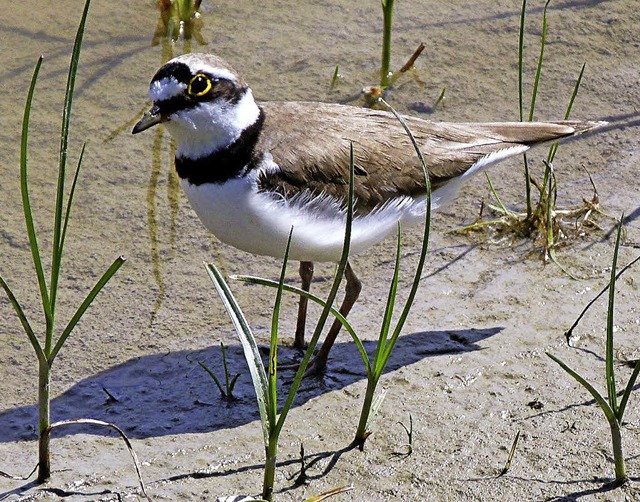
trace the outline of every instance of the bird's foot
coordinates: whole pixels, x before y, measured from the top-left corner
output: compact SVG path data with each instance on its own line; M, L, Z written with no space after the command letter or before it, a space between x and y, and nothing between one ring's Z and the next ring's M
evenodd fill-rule
M308 365L305 371L304 376L306 378L314 376L319 376L324 374L326 370L327 362L325 358L322 358L315 355Z

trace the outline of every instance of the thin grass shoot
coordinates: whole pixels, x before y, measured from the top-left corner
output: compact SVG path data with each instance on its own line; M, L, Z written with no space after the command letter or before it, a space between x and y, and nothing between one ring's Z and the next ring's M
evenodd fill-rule
M640 361L636 362L633 371L628 380L620 401L616 388L616 384L614 360L615 356L614 349L614 321L618 255L623 224L623 218L621 218L618 227L609 283L609 293L606 328L605 357L605 383L607 390L606 398L588 381L559 358L548 352L546 354L587 390L591 394L602 410L607 420L610 429L615 470L614 485L622 485L628 481L622 443L622 431L623 419L627 404L640 372Z
M291 231L285 252L272 313L271 331L268 364L266 369L261 359L256 340L240 307L219 270L212 264L205 265L210 277L230 317L240 339L249 368L256 395L261 421L265 451L265 464L263 482L262 498L268 501L272 501L280 435L320 336L328 318L348 262L353 214L354 190L354 162L353 147L351 147L350 158L350 177L343 251L330 292L324 306L311 339L289 389L282 407L278 409L277 355L278 351L279 319L282 294L286 288L284 283L293 227Z
M559 146L558 141L550 146L544 165L542 181L538 181L531 172L529 159L526 152L523 156L526 208L524 212L509 210L501 200L487 173L491 195L497 203L487 205L498 216L485 220L481 213L477 221L456 230L460 232L489 228L499 232L507 232L540 242L544 261L553 261L567 276L576 277L559 262L556 253L556 249L567 243L571 236L580 234L583 228L591 224L591 217L595 214L601 214L599 207L599 197L593 181L589 176L594 191L591 200L584 199L581 203L566 207L559 207L557 201L558 184L553 165ZM549 24L547 14L549 0L544 5L540 45L529 106L526 120L533 121L540 87ZM518 108L520 120L525 121L524 70L524 48L527 1L523 0L521 9L518 44ZM583 79L586 64L583 64L574 85L570 99L563 118L568 120Z
M224 387L221 382L209 367L204 363L200 361L197 361L198 365L207 373L217 386L222 398L231 401L235 399L233 392L236 383L241 373L236 374L232 378L229 372L226 355L226 349L223 342L221 340L220 346L224 375Z
M69 130L76 76L84 31L90 4L87 0L76 35L68 73L62 116L57 186L51 250L49 282L45 276L44 255L40 249L38 235L35 227L29 191L28 161L29 124L36 84L43 59L39 58L35 67L29 88L24 111L20 148L20 185L28 239L36 274L45 325L44 339L36 333L26 315L22 305L5 279L0 276L0 284L7 295L36 354L38 361L38 483L44 483L51 475L50 445L50 431L52 427L50 419L51 392L50 387L52 366L58 354L81 318L103 288L124 263L124 257L117 257L92 288L56 339L56 310L64 249L74 196L85 149L83 145L70 189L65 204L66 168Z

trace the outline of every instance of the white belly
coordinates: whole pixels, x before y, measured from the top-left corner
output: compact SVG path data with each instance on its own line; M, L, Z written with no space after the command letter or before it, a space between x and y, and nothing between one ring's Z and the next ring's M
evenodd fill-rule
M205 226L222 242L251 253L283 258L290 231L293 226L290 259L303 261L336 262L341 258L344 237L346 216L344 212L327 198L314 199L310 207L301 199L286 200L273 194L257 193L253 176L230 180L223 184L204 184L197 186L182 180L182 185L192 206ZM398 222L409 223L420 220L424 212L424 200L418 201L405 197L392 202L368 215L356 218L352 225L351 256L360 253L395 232Z

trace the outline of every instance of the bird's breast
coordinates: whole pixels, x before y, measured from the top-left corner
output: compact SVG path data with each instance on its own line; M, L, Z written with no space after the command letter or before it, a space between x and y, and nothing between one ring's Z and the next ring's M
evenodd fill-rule
M345 232L346 214L343 205L322 195L299 197L288 199L280 194L258 190L256 175L251 174L221 183L204 183L196 186L185 180L181 181L190 203L204 225L221 241L246 252L283 258L292 227L293 231L289 258L295 260L325 262L338 262L342 253ZM365 250L394 232L398 221L415 218L424 210L419 201L403 197L367 215L356 218L352 225L351 255L356 254Z

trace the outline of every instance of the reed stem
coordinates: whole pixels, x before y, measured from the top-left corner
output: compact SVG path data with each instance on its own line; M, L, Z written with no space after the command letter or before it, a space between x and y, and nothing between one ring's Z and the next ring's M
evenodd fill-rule
M391 40L393 20L394 4L394 0L381 0L383 11L383 37L381 63L381 86L383 89L389 86L391 82L391 71L390 67L391 63Z

